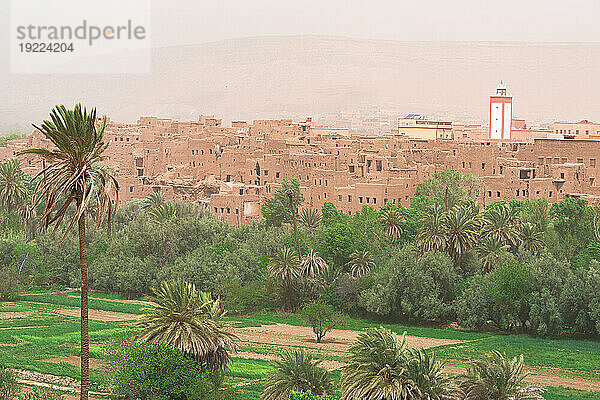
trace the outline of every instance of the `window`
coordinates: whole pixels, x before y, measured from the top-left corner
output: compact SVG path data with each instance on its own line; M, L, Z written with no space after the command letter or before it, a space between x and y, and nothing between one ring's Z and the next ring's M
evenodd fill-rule
M363 197L359 197L359 203L361 203L362 205L363 201Z
M276 178L279 178L280 176L280 172L276 172Z
M482 166L482 170L486 169L485 168L485 165L487 164L483 163L481 164Z
M348 195L348 202L351 202L352 198L352 196L350 195Z
M499 199L500 196L500 191L497 191L496 194Z
M377 203L377 199L375 198L373 198L373 203L376 204Z
M132 186L129 187L129 192L132 193L134 189L134 187Z
M562 172L560 174L560 179L565 179L565 174L566 173Z

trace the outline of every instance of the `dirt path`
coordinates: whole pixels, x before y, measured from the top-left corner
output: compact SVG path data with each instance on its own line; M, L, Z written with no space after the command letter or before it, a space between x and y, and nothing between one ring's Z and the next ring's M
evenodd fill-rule
M90 310L88 315L90 320L93 320L107 322L119 322L126 321L135 320L138 316L134 314L123 313L107 311L99 310ZM55 313L67 316L76 317L80 316L80 308L73 308L71 309L64 309L54 310L53 313Z
M11 319L22 318L26 318L36 313L34 312L36 311L21 311L19 312L0 312L0 320Z
M276 344L276 345L308 347L327 351L346 352L350 346L361 332L349 330L333 330L327 334L321 343L316 343L314 334L310 327L295 326L283 324L274 324L257 327L234 328L234 332L242 342ZM461 343L465 342L460 340L438 339L410 336L406 336L407 346L416 347L429 348L444 345Z
M113 299L104 298L96 297L89 297L89 299L106 301L119 303L128 304L132 304L149 306L153 306L155 304L147 301L135 300ZM80 296L74 295L66 295L66 297L79 298L80 298Z

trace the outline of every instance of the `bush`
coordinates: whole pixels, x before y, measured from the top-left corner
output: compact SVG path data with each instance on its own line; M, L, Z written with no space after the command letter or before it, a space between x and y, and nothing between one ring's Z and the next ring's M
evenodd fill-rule
M300 392L292 391L289 396L289 400L335 400L334 396L329 394L317 395L312 394L310 391L304 392Z
M451 304L455 293L458 276L451 260L446 253L429 252L418 258L410 247L405 247L389 261L389 265L376 273L370 287L363 291L360 296L360 304L366 311L385 316L393 316L412 319L429 320L433 319L444 320L450 318L452 314Z
M34 388L31 392L27 392L19 395L16 400L61 400L63 399L62 395L58 391L50 389L40 388Z
M127 399L136 400L171 400L204 399L214 398L214 387L208 374L204 371L199 363L185 356L184 352L156 343L129 343L118 347L111 355L112 361L112 384L114 393Z
M0 399L10 399L14 397L19 391L19 386L16 374L10 369L0 364Z
M226 282L216 290L217 295L222 299L224 307L230 314L249 314L273 308L276 306L276 297L273 296L274 290L271 286L271 281L255 281L242 285L238 280Z

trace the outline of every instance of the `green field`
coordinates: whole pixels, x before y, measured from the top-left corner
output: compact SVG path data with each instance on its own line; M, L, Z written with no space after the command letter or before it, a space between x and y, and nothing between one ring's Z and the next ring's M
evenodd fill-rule
M440 339L452 339L466 341L458 344L439 346L433 350L441 359L451 360L453 365L466 365L469 360L477 358L492 350L499 350L511 355L524 354L527 364L539 368L553 368L554 375L600 382L600 342L583 339L554 339L534 337L526 335L504 335L473 332L448 328L438 328L397 324L382 324L367 320L352 318L346 329L359 331L365 328L383 325L400 334ZM0 362L12 367L78 379L80 375L79 368L68 363L49 362L44 360L79 356L79 318L60 315L52 312L57 309L74 308L79 305L79 298L70 296L51 294L29 294L20 296L18 301L0 304L0 312L28 312L25 317L0 320ZM226 381L227 385L236 385L235 390L245 399L258 399L268 373L272 368L272 361L256 358L240 358L234 356ZM130 323L90 321L91 358L101 361L106 358L106 350L113 344L134 336L137 328ZM248 316L231 316L227 318L234 327L255 327L278 323L299 326L306 324L296 315L280 316L270 311ZM143 309L142 305L110 301L110 297L100 293L93 293L90 302L90 309L139 315ZM549 388L544 398L551 400L600 399L600 393L563 388ZM240 350L268 355L279 354L287 346L267 343L243 343ZM104 391L108 380L106 373L92 369L91 376L93 390ZM311 349L317 358L343 361L344 355ZM332 371L334 377L339 377L339 371Z

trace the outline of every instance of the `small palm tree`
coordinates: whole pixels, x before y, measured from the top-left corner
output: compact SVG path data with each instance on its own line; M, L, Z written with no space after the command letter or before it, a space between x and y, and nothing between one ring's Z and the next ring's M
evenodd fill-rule
M377 266L373 260L372 256L368 250L364 249L362 250L353 252L350 256L350 260L348 263L351 273L355 278L359 278L364 275L368 273Z
M414 388L413 392L416 394L416 399L438 400L447 399L458 399L462 397L462 392L449 375L443 372L444 364L436 360L435 354L426 352L422 349L408 349L408 361L407 374L413 382Z
M450 256L457 262L463 257L465 253L471 249L477 242L479 231L481 226L479 213L476 204L470 200L453 207L447 214L445 218L445 233L447 245L447 250Z
M306 208L301 211L298 218L301 225L305 227L309 232L315 231L319 227L321 220L321 216L318 210L313 208Z
M275 362L275 371L270 373L267 378L266 386L261 395L261 400L275 400L287 398L292 391L297 392L310 392L315 395L331 394L333 391L333 382L327 370L318 366L319 362L314 362L310 354L301 349L296 349L289 351L285 351L282 355L282 359Z
M143 314L138 321L141 330L138 340L150 342L156 341L180 350L200 363L210 371L216 371L224 369L230 360L229 353L237 351L237 346L234 341L235 336L226 330L227 326L222 320L225 313L218 300L213 300L210 294L199 292L193 284L180 279L162 282L159 288L153 290L153 294L150 299L155 305L147 309L147 313Z
M325 260L320 257L318 253L311 249L310 249L308 253L302 257L300 264L301 268L301 273L303 277L311 279L315 278L315 276L319 275L321 271L327 268L327 264Z
M160 192L152 192L141 200L140 203L141 207L144 211L148 212L161 206L166 200L165 195Z
M368 330L358 336L357 341L350 348L350 362L342 368L341 380L340 380L342 400L353 400L406 399L412 392L413 388L406 376L407 368L406 345L405 339L399 340L390 330L382 328Z
M27 187L28 179L27 175L22 171L20 161L16 159L10 159L0 165L0 205L10 212L22 209L25 205L28 195L28 191Z
M89 389L89 353L88 308L87 258L85 232L85 223L86 210L94 205L95 210L96 230L108 215L107 227L110 226L112 216L117 211L119 186L118 182L109 169L101 164L105 159L104 152L110 144L104 142L103 135L106 124L106 116L98 123L95 109L88 111L79 104L72 110L68 110L62 105L54 108L50 113L51 121L45 120L40 127L33 125L54 145L55 149L33 148L22 151L18 154L31 154L38 155L46 161L46 165L36 177L41 177L36 185L34 196L34 206L45 201L45 211L41 219L44 229L54 222L56 231L70 207L75 203L75 210L66 229L64 238L76 222L78 226L81 284L81 399L87 400Z
M537 253L543 248L544 244L544 233L538 230L536 226L532 223L525 223L521 225L520 234L520 239L522 247L527 250L533 253Z
M282 282L284 293L284 309L291 310L293 302L294 284L297 279L301 277L301 266L293 248L287 247L283 247L270 261L267 266L268 274L277 282Z
M165 201L160 204L155 206L148 211L149 216L153 221L158 223L166 221L175 218L179 215L179 207L177 203L169 202Z
M438 204L434 204L426 215L422 220L416 236L416 241L423 252L435 251L440 251L445 249L446 243L445 216L444 208Z
M401 225L403 223L403 219L400 211L396 208L386 208L381 211L380 217L381 223L383 227L384 232L388 238L392 243L396 242L402 234L403 232Z
M482 360L475 361L461 380L461 384L465 395L464 400L543 400L542 394L545 390L542 387L534 385L527 385L524 381L527 375L523 369L523 356L516 357L511 360L504 354L495 351Z
M357 342L350 347L350 362L343 367L340 382L341 386L342 400L419 400L426 399L430 400L457 399L460 392L443 371L443 364L435 360L435 355L429 355L421 350L408 350L404 337L400 340L393 332L385 328L381 327L374 329L370 329L358 335Z
M499 238L495 235L491 235L486 237L479 242L476 248L476 251L479 258L483 265L484 271L486 272L490 271L497 262L502 254L507 251L510 245L503 244Z

